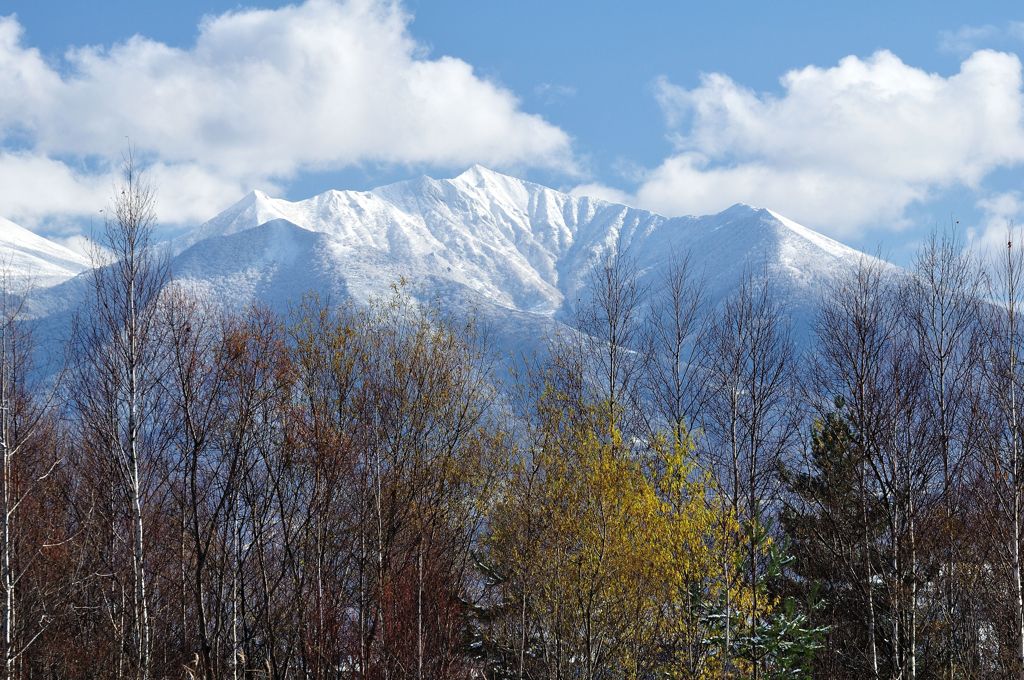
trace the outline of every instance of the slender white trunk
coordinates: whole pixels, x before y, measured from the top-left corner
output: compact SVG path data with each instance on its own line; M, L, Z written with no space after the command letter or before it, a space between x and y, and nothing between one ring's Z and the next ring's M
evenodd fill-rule
M943 500L945 520L945 564L946 572L944 582L944 611L946 622L946 675L950 680L954 679L954 653L955 645L953 603L954 558L953 551L953 518L952 497L953 485L950 455L950 437L947 421L948 416L945 396L945 360L943 355L946 348L944 328L940 339L938 404L940 419L940 430L943 473Z
M520 648L519 653L518 676L519 680L524 680L525 676L525 649L527 641L527 602L525 580L524 578L520 615Z
M1007 249L1008 320L1009 350L1010 369L1009 374L1009 392L1010 468L1012 480L1012 540L1011 551L1015 593L1015 625L1017 636L1017 650L1018 672L1024 673L1024 587L1021 576L1021 473L1019 457L1019 426L1016 401L1016 386L1018 377L1016 337L1016 293L1018 272L1016 268L1011 249Z
M1013 484L1012 497L1012 540L1011 551L1015 593L1015 625L1018 638L1017 645L1018 668L1024 673L1024 586L1021 575L1021 510L1020 473L1018 445L1016 431L1011 436L1011 464ZM1011 396L1011 408L1015 415L1015 397ZM1016 420L1014 416L1012 428L1016 429Z
M741 521L739 506L740 483L738 437L738 388L734 384L731 388L730 415L730 437L732 473L732 507L734 514L734 519L737 523ZM727 547L723 555L723 564L726 577L725 648L724 668L727 672L731 672L732 632L732 604L731 597L732 573ZM727 540L726 545L732 542Z
M365 565L367 561L367 553L366 540L363 521L361 520L359 526L359 597L358 601L359 609L359 678L365 678L368 664L366 618L367 620L367 605ZM360 503L361 513L364 506L361 498Z
M316 577L318 620L317 643L320 653L316 663L318 674L322 672L324 649L326 642L325 632L324 581L323 577L324 567L324 560L323 519L322 514L317 521L317 554Z
M239 617L238 612L240 604L239 589L239 576L241 568L241 525L239 515L239 502L236 491L236 496L233 502L232 532L231 545L234 553L232 562L231 589L231 664L233 680L238 680L240 675L241 651L239 637Z
M182 503L180 523L180 541L179 545L180 553L180 573L181 587L180 592L181 608L180 612L181 616L181 635L182 639L188 639L187 586L186 542L186 522L187 522L185 505Z
M868 524L866 478L866 473L862 468L861 494L863 529L865 581L868 603L868 620L869 648L873 677L878 678L879 674L876 638L876 622L873 591L874 587L874 575L872 566Z
M376 607L379 630L378 634L380 643L382 669L385 680L390 677L386 633L386 625L384 609L385 575L383 512L382 485L382 462L379 447L377 447L375 463L376 479L376 500L377 540L377 600Z
M898 503L894 503L894 519L891 526L890 556L892 577L891 601L893 608L891 615L892 654L893 664L892 674L894 678L902 677L902 651L900 641L900 622L903 593L899 554L899 530ZM893 476L895 480L898 473L894 469Z
M1019 668L1024 668L1024 587L1022 587L1021 570L1021 558L1020 551L1021 531L1019 515L1020 511L1020 493L1015 490L1014 497L1014 527L1013 566L1014 570L1016 602L1016 621L1018 636L1018 647L1017 651Z
M15 600L14 596L15 582L11 564L12 540L12 529L11 454L8 383L7 348L8 340L6 330L0 342L0 457L2 457L2 478L0 482L3 506L0 510L0 524L2 524L2 555L0 555L0 578L4 592L3 605L3 644L5 671L5 680L12 680L14 676L14 647L13 640L14 630Z
M724 658L723 668L727 671L731 668L731 591L732 580L727 545L732 541L726 541L723 547L723 569L725 576L725 608L726 606L725 627Z
M423 566L422 539L421 537L417 550L417 680L423 680L424 658L423 615Z
M909 629L909 655L910 664L909 675L912 680L916 680L916 637L917 617L918 589L916 571L916 547L914 544L915 539L911 537L912 549L912 572L911 595L911 605Z
M917 562L915 509L910 481L910 472L908 468L907 474L908 502L907 516L909 528L911 588L910 609L910 617L908 626L909 676L911 680L916 680L916 637L918 593L918 567Z
M128 374L128 416L127 431L128 439L129 487L134 538L135 613L136 617L137 673L139 680L147 680L149 676L149 658L150 638L146 584L139 440L140 434L138 369L140 361L139 352L138 322L136 304L134 250L131 261L128 265L131 269L128 285L127 310Z
M1018 445L1015 385L1015 365L1011 381L1011 464L1013 484L1012 499L1012 523L1013 537L1011 549L1014 575L1016 615L1015 621L1018 638L1017 652L1019 668L1024 672L1024 586L1021 575L1021 485L1020 478L1021 474Z
M150 637L147 600L143 534L142 509L138 481L138 466L136 460L133 465L133 474L136 480L132 483L134 526L135 596L138 633L138 677L142 680L147 680L149 673L149 657Z
M865 584L868 603L868 626L869 648L873 677L877 679L879 675L878 659L876 637L876 623L873 590L874 586L874 575L871 560L871 550L869 530L867 479L868 453L863 431L867 419L864 412L866 401L866 389L862 380L858 385L858 431L858 440L860 460L860 497L862 508L862 534L864 553Z

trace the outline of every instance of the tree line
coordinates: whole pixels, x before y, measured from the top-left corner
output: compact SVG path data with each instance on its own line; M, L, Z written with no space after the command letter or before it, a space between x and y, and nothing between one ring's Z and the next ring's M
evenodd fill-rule
M699 273L686 256L673 257L649 288L624 253L600 260L569 332L553 339L545 356L520 360L513 381L498 381L484 331L410 299L402 287L368 305L330 304L308 296L284 316L256 307L229 313L174 282L153 237L153 193L130 156L103 237L114 257L93 271L89 301L76 318L64 371L42 379L32 365L37 348L20 297L5 283L0 306L0 638L5 678L692 678L914 678L1019 677L1024 671L1023 507L1024 258L1015 242L991 262L979 263L950 233L932 236L906 274L867 257L824 293L810 343L797 345L784 308L765 278L751 271L721 306L705 301Z

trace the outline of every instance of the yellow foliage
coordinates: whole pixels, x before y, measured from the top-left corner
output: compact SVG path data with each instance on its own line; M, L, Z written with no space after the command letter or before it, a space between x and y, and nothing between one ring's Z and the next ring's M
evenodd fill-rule
M710 476L695 469L693 440L685 433L657 437L648 443L626 445L614 422L608 427L608 407L581 407L578 413L569 412L559 395L547 391L538 405L540 427L533 437L534 448L517 460L510 484L491 521L491 556L509 578L509 599L530 610L537 626L534 632L551 648L543 658L578 665L585 676L590 668L613 668L624 677L648 676L654 671L668 677L721 677L720 652L712 643L704 604L723 600L727 582L730 586L730 598L740 610L749 596L737 583L739 526L716 492Z

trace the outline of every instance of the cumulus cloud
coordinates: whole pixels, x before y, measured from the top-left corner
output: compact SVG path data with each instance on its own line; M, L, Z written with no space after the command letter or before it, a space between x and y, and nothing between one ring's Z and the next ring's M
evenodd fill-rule
M704 75L699 86L689 90L660 79L655 90L671 130L675 152L645 177L635 195L641 206L671 214L716 211L738 201L771 207L818 228L846 236L866 226L899 228L905 225L905 208L955 184L975 188L992 170L1024 162L1024 98L1021 91L1021 63L1015 54L979 50L965 60L957 73L946 77L909 66L886 50L863 59L850 55L831 68L811 66L786 73L781 80L782 94L758 93L721 74Z
M195 44L182 50L138 35L114 46L70 48L61 64L49 65L36 49L23 44L22 29L15 17L0 18L0 141L23 152L0 157L0 176L14 173L18 164L40 168L48 164L70 194L50 209L33 190L24 195L0 183L0 214L31 219L49 211L75 213L86 203L94 208L96 183L107 191L111 177L94 169L120 156L128 136L143 156L155 161L154 173L171 220L204 218L246 189L283 182L301 172L335 169L367 162L455 167L480 162L500 167L545 167L570 172L575 168L568 134L540 117L523 111L516 96L508 89L475 73L470 63L448 56L432 57L408 32L410 18L397 3L386 0L309 0L303 4L271 10L241 10L203 19Z
M95 216L113 194L119 177L116 169L104 163L99 170L77 168L72 164L33 152L0 152L0 213L28 227L46 225L48 232L77 230L73 220L90 215ZM194 163L169 164L157 161L148 166L148 178L155 189L157 214L164 223L184 223L206 220L228 202L238 198L251 188L244 179L234 178ZM271 191L280 188L270 179L259 179L259 186Z
M85 173L76 171L66 163L32 152L0 152L0 214L30 226L52 217L93 214L102 207L104 198L111 193L113 186L113 175L106 173Z

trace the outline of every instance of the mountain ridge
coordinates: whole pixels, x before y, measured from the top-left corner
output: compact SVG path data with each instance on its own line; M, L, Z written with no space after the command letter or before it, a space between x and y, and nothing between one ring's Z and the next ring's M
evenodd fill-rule
M779 303L788 310L798 334L808 335L824 288L854 268L866 255L768 209L738 203L715 215L671 217L592 197L576 196L474 165L454 178L436 179L424 176L363 191L330 190L303 200L288 202L255 189L203 224L167 244L174 280L228 309L239 309L256 302L284 312L310 291L332 300L347 299L363 302L388 294L393 284L404 279L413 298L439 304L456 316L479 316L493 328L501 349L511 352L538 347L543 338L574 322L574 309L585 294L592 273L609 253L620 252L634 263L641 288L657 292L662 270L675 257L689 252L709 306L721 305L747 273L770 280ZM36 317L46 319L56 334L90 290L78 277L67 276L39 292L30 307Z
M305 230L326 234L334 250L352 255L355 251L383 253L415 274L415 269L441 267L492 299L519 310L555 314L580 292L587 271L607 252L616 248L637 259L640 269L656 266L659 255L700 247L708 269L721 270L723 249L733 253L726 259L755 262L758 247L762 256L776 250L776 256L762 258L770 266L786 267L802 277L820 266L820 258L848 261L865 255L772 211L739 203L713 216L670 217L588 196L578 197L475 165L451 179L420 177L362 191L330 190L296 202L273 198L260 191L253 192L175 243L176 254L203 240L250 229L274 219L283 219Z

